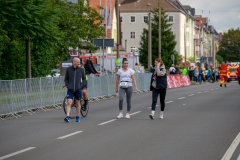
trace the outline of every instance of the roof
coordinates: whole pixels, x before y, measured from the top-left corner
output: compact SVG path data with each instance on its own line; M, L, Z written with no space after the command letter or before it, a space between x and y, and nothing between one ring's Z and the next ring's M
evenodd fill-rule
M119 0L120 6L119 8L121 13L136 12L149 12L158 6L160 2L160 6L165 10L163 11L174 12L181 12L181 11L177 6L170 2L170 0L139 0L139 2L136 1L138 0Z
M194 18L195 19L194 15L195 17L195 8L192 8L192 7L188 5L185 5L183 6L185 10L191 12L187 14L190 14L191 18Z

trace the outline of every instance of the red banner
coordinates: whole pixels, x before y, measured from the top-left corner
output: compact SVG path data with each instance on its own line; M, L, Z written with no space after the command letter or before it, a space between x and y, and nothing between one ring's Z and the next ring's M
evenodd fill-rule
M167 77L167 88L171 88L175 87L171 85L171 81L168 75Z

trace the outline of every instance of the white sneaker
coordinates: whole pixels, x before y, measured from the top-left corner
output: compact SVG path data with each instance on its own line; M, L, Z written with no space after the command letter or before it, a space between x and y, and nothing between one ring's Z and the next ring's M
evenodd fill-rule
M161 110L160 115L160 119L163 119L163 112Z
M152 113L148 116L152 119L154 119L154 114Z
M130 118L130 115L127 113L125 117L126 118Z
M119 117L119 119L123 117L123 113L122 115L121 111L117 117L118 119Z

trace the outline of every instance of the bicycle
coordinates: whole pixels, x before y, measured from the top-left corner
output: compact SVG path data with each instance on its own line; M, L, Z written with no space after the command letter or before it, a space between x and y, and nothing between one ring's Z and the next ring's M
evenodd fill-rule
M73 97L73 101L71 105L71 109L70 111L69 118L73 119L76 118L77 109L76 105L75 96ZM85 111L83 107L84 103L83 96L82 96L80 101L81 107L80 114L81 112L82 117L86 117L88 113L89 107L89 106L88 104L86 108ZM65 115L66 113L67 101L67 97L66 95L63 101L63 108Z

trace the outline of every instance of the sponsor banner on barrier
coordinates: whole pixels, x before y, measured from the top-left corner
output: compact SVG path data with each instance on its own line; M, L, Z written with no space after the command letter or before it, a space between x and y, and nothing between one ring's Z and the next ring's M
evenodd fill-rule
M185 86L191 85L190 79L188 75L177 75L175 76L167 76L167 82L168 88L173 88Z
M189 75L186 75L186 80L184 81L188 84L186 85L191 85L191 81L190 80Z
M180 87L184 86L181 78L180 75L178 75L176 76L179 83Z
M168 75L167 77L167 88L171 88L175 87L171 85L171 81Z
M170 81L172 88L173 88L177 87L175 83L174 76L169 76Z
M174 76L174 80L177 87L181 87L180 82L178 79L178 76Z
M180 75L181 86L187 86L186 79L186 75Z

